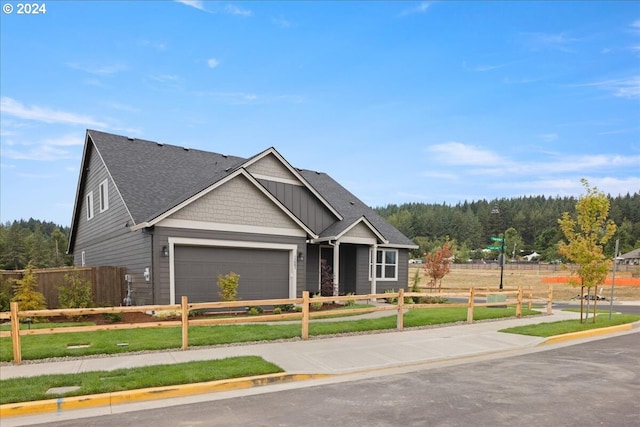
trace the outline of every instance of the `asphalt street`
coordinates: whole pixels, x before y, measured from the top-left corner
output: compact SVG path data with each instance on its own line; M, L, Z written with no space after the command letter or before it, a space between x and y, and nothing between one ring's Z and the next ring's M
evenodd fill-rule
M99 427L133 425L140 427L177 426L362 426L505 426L560 425L570 427L596 426L635 427L640 424L640 333L637 329L630 332L570 345L559 345L529 348L522 354L508 357L492 355L447 366L435 365L340 377L325 381L317 381L250 389L245 391L211 394L199 397L197 402L183 405L168 401L158 408L41 424L48 426L92 426Z

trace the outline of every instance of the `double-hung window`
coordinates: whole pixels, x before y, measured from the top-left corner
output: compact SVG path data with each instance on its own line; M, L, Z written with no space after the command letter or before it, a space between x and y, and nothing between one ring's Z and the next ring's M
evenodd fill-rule
M87 220L91 220L94 216L93 195L93 191L92 191L87 194L86 199L87 219Z
M389 280L389 281L398 279L398 249L378 249L376 253L375 266L375 274L376 280Z
M100 185L99 187L100 207L100 212L104 212L105 211L109 208L108 195L108 180L104 180Z

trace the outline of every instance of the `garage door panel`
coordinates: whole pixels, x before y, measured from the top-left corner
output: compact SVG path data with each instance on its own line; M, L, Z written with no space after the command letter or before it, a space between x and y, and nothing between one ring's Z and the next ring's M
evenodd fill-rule
M283 250L186 246L176 246L174 251L175 275L175 289L177 299L186 294L191 302L200 302L219 301L217 282L218 276L234 272L240 275L238 294L240 300L249 300L273 298L289 298L289 252Z

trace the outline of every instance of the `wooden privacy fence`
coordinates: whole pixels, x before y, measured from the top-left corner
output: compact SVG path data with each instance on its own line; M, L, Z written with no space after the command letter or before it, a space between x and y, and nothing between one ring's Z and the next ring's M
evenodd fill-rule
M35 335L127 329L169 327L181 327L182 338L181 349L187 351L189 326L195 326L290 320L301 320L301 338L306 341L309 336L309 323L311 318L332 315L344 316L382 311L395 311L397 318L397 331L404 330L404 312L411 309L429 309L467 307L467 323L473 323L474 307L496 307L516 304L516 317L521 317L523 304L526 300L530 309L533 298L530 292L526 295L522 288L498 291L485 289L477 291L473 287L464 293L440 293L406 292L402 289L393 293L320 297L311 298L308 291L304 291L302 298L200 303L189 303L186 296L182 297L181 304L73 309L41 310L20 311L17 302L11 302L11 312L0 312L0 320L10 320L11 331L0 331L0 338L12 337L13 353L13 363L19 365L22 361L21 342L20 337L24 335ZM20 330L20 320L35 317L74 317L95 314L137 312L152 312L155 311L172 311L180 314L180 320L139 323L34 329ZM301 305L301 312L251 316L237 316L222 318L189 319L189 312L197 310L214 310L263 306L279 306L288 304ZM373 307L320 311L312 311L311 308L316 304L324 303L366 301L391 298L397 300L397 304L377 305ZM441 297L464 298L467 302L446 304L406 304L405 299L415 297ZM552 289L550 285L546 300L547 313L551 314L552 302ZM482 296L486 297L486 302L475 301Z
M81 278L91 283L94 303L99 306L110 306L122 304L125 293L125 284L124 280L125 268L121 267L107 266L94 266L92 267L67 267L43 269L34 269L33 272L37 280L37 290L44 295L47 306L51 308L59 307L59 288L65 284L65 275L72 274L74 270L77 271ZM24 270L0 270L0 276L3 282L7 280L20 280L24 275Z

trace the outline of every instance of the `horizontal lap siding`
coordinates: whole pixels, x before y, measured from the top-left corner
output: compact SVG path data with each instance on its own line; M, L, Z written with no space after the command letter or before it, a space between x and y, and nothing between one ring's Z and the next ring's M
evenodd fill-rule
M89 171L80 201L81 205L80 214L76 219L78 223L73 254L75 266L82 266L82 253L85 252L85 266L116 266L126 268L126 274L132 275L134 292L133 299L133 305L153 304L152 280L147 281L144 277L144 272L146 268L152 269L150 249L151 245L151 236L141 231L133 232L129 228L132 224L130 216L126 209L97 152L92 148L89 158ZM100 185L104 180L108 180L108 209L100 213ZM89 191L93 191L94 207L94 214L93 219L87 220L87 205L86 198Z

